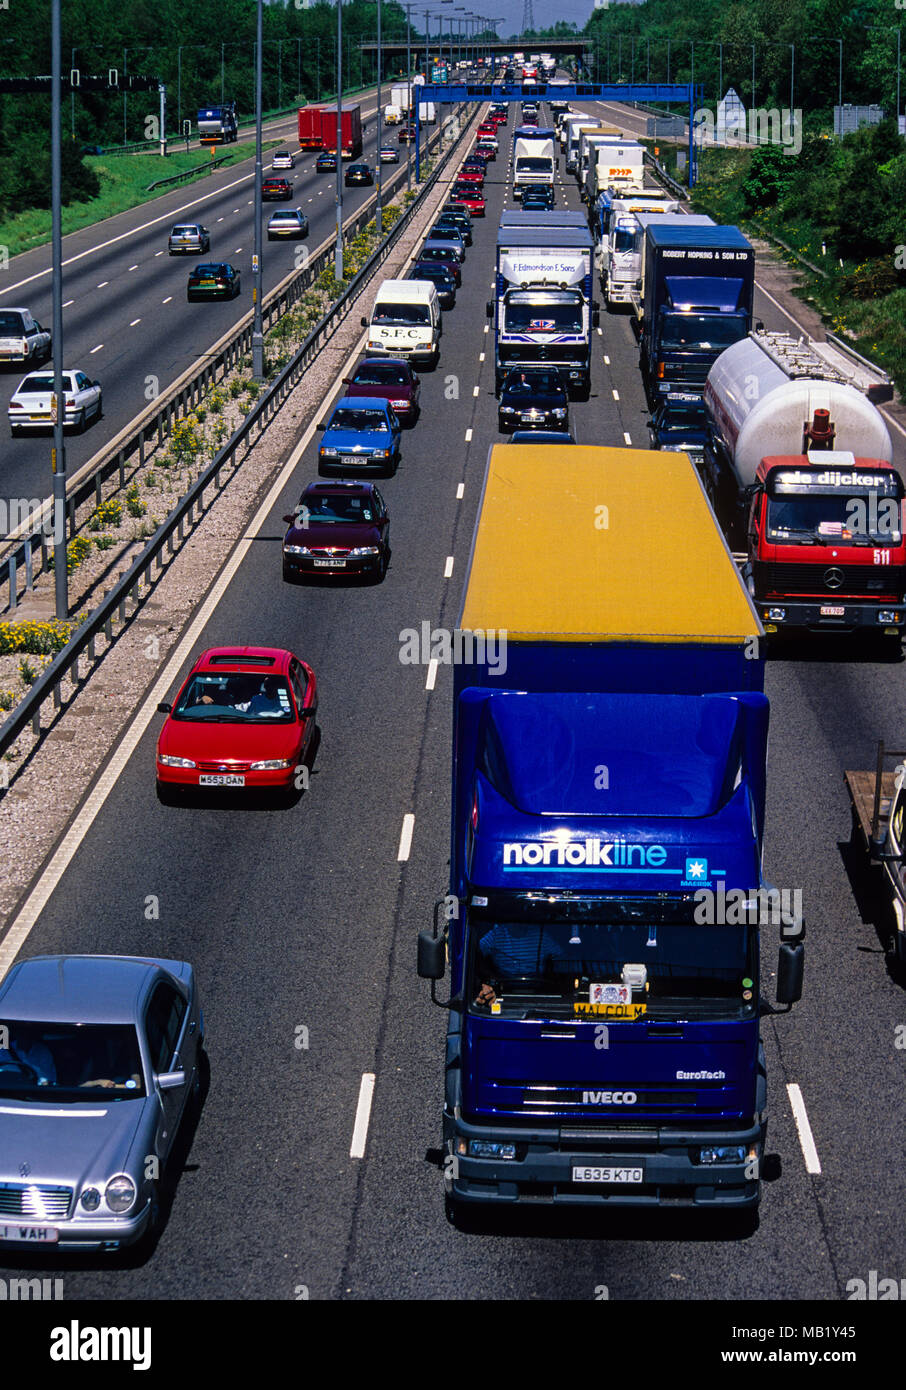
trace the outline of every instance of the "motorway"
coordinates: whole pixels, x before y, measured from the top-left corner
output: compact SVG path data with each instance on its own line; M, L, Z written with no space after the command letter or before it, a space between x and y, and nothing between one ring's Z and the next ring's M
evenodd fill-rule
M72 474L245 316L252 306L252 278L254 158L215 172L198 183L173 189L159 198L66 237L63 244L64 338L66 367L77 367L102 383L104 418L81 435L66 434L67 473ZM293 201L264 203L263 285L265 296L291 271L297 247L317 248L336 227L336 174L314 172L316 153L298 153L294 170L276 171L295 185ZM43 433L10 439L7 418L9 399L24 375L21 365L5 365L0 376L3 500L39 498L50 493L51 434ZM12 259L0 297L0 308L23 304L49 329L52 325L51 248L48 244ZM242 292L235 300L187 303L185 289L190 268L206 258L231 262L242 274ZM167 238L172 224L199 220L212 232L209 257L167 255ZM296 205L309 216L310 232L305 241L268 242L265 229L271 211ZM365 128L362 159L374 164L377 131L375 96L361 98ZM373 187L343 187L344 220L351 218L375 192ZM268 135L286 139L287 148L298 150L294 118L268 126ZM401 165L384 165L384 183L404 168L406 146L400 146ZM385 131L386 143L398 144L393 127ZM270 153L264 154L264 175L270 174Z
M277 499L182 666L204 645L244 642L292 647L318 672L322 738L309 790L291 810L254 809L224 802L164 809L154 792L155 716L28 936L24 952L96 951L184 957L196 965L206 1016L211 1085L162 1237L148 1262L57 1257L68 1298L200 1298L311 1299L594 1299L605 1285L611 1300L840 1299L850 1278L905 1276L902 1225L906 1196L899 1123L906 1055L895 1047L896 1027L906 1021L903 990L873 929L861 919L848 869L849 814L843 767L870 766L876 737L903 738L902 665L848 645L803 644L774 655L766 676L772 711L765 869L778 887L802 889L808 930L805 995L792 1014L763 1020L769 1082L768 1165L759 1229L743 1245L695 1216L516 1213L481 1234L459 1233L445 1222L439 1166L445 1018L415 974L415 937L447 883L451 670L401 665L401 633L408 627L455 627L489 443L497 441L493 359L483 308L492 282L495 231L506 192L504 157L488 171L488 217L476 222L457 305L446 316L439 368L423 377L423 419L404 438L400 472L382 485L392 515L393 560L383 585L288 587L280 579L281 517L316 473L316 436L308 441L293 480ZM590 401L572 406L572 424L581 442L647 447L646 410L629 318L602 312ZM799 1086L815 1147L801 1141L786 1088ZM769 328L790 327L771 299L758 292L755 310ZM763 992L770 999L777 940L765 931ZM371 1114L360 1103L363 1077L376 1077ZM560 189L568 206L580 206L572 177ZM159 897L160 919L145 920L147 896ZM903 472L906 450L895 432L896 463ZM551 503L556 504L556 453L551 454Z

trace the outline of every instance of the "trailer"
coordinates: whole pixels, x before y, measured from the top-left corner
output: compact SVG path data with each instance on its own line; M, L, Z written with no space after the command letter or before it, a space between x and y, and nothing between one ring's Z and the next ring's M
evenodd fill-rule
M850 848L853 854L862 858L865 868L880 877L881 897L890 907L890 921L878 923L901 967L906 965L906 800L906 750L892 749L879 739L874 769L845 770L844 779L850 801L851 819Z

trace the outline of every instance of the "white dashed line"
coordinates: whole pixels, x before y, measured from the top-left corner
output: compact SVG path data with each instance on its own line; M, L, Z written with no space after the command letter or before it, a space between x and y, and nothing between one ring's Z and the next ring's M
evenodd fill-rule
M461 500L464 496L465 485L464 483L460 483L457 488L456 496L457 500Z
M138 268L138 264L137 263L129 267L129 271L132 271Z
M109 283L109 281L103 281L105 282L101 282L95 287L97 288L101 288L106 287Z
M485 324L483 330L486 335L489 331L489 325Z
M376 1078L374 1073L364 1073L361 1080L350 1152L350 1158L363 1158L366 1144Z
M452 576L454 564L454 557L448 556L446 558L443 577L446 579Z
M429 661L426 682L426 690L430 691L435 688L436 677L438 665L438 658L431 658Z
M604 353L603 360L605 365L610 365L610 359L608 355Z
M173 296L169 296L163 300L161 304L165 304L172 301Z
M473 397L477 397L480 393L480 389L477 384L473 389Z
M415 818L413 813L406 813L403 818L398 853L398 862L405 862L409 860L414 829L414 822Z
M485 352L481 352L479 355L479 362L484 362L485 360L485 356L486 356Z
M603 331L599 326L596 330L599 336L603 336Z
M69 301L65 301L62 306L63 308L68 307L74 303L74 299L70 299Z
M613 399L618 402L620 398L618 392L616 388L613 388L612 391Z
M141 322L141 318L138 318L130 322L129 326L135 326Z
M627 446L631 446L632 442L630 434L628 432L624 432L624 441Z
M465 442L469 443L472 439L473 432L472 427L468 427L465 432Z
M788 1083L787 1089L807 1170L811 1174L820 1174L822 1170L800 1087L795 1083Z
M223 217L219 217L217 220L218 223L223 221L224 219Z
M100 344L94 348L90 350L90 355L94 354L102 349L104 345Z

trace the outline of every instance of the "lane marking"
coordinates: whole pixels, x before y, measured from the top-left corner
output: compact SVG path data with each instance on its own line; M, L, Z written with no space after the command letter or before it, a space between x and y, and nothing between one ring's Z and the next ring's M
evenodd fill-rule
M138 318L130 322L129 326L135 326L141 322L141 318Z
M138 268L138 263L136 263L128 268L130 272ZM66 264L65 261L64 264Z
M438 664L438 658L431 658L429 661L426 680L426 690L432 691L435 687Z
M104 345L100 344L94 348L90 350L90 355L94 354L102 349Z
M632 444L631 438L629 433L624 431L624 441L628 447Z
M473 397L478 397L480 392L480 388L477 384L473 389Z
M465 432L465 442L469 443L472 439L473 431L472 427L468 427Z
M484 362L486 355L483 350L479 355L479 362Z
M350 1158L364 1158L376 1079L375 1074L366 1072L362 1076L358 1099L353 1133L350 1150Z
M609 356L605 353L603 357L604 364L609 366L611 364Z
M787 1090L807 1170L811 1174L820 1174L822 1170L801 1090L797 1083L787 1083Z
M415 818L413 813L405 813L402 824L397 858L399 862L407 862L410 854L413 835Z
M444 570L444 578L449 578L452 576L454 564L454 557L448 556L446 558Z
M620 400L619 394L616 388L612 388L613 399L616 401Z
M258 535L289 483L306 449L316 435L320 410L299 440L260 506L246 532L237 543L213 587L171 655L143 706L138 710L46 866L34 885L0 943L0 980L4 976L25 942L156 714L157 706L172 689ZM366 329L355 344L338 374L340 378L350 372L362 351L367 335Z
M163 300L161 304L165 304L172 301L173 296L169 296Z
M62 306L63 308L68 307L74 303L74 298L64 302Z
M101 282L95 287L97 288L101 288L106 287L109 283L109 281L103 281L105 282Z
M465 485L464 483L460 483L457 488L456 496L457 500L461 500L464 497Z

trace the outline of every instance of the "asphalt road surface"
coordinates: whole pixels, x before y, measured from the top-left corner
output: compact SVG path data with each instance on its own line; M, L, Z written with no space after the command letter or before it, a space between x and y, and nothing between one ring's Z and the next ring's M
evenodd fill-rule
M506 192L506 158L490 169L488 217L477 223L456 308L445 315L440 367L424 377L422 419L404 438L400 472L382 485L392 516L393 560L383 585L355 589L335 580L297 589L280 582L281 517L316 473L316 438L238 570L198 644L257 643L292 647L318 672L322 738L309 790L291 810L257 810L226 803L164 809L154 792L155 718L26 941L25 954L54 951L141 952L192 960L204 995L211 1086L158 1248L145 1264L58 1256L68 1298L294 1299L303 1285L312 1299L594 1299L605 1285L612 1300L840 1299L850 1278L906 1275L901 1213L906 1205L900 1122L906 1055L895 1047L896 1027L906 1021L902 982L889 971L878 935L860 916L846 848L850 822L842 769L869 765L876 737L903 737L903 667L852 645L797 644L770 660L766 682L772 706L765 869L775 885L802 889L808 926L805 996L793 1013L763 1020L769 1079L769 1161L759 1228L743 1244L695 1217L520 1213L479 1234L460 1234L445 1222L439 1166L445 1018L415 974L415 938L447 884L451 670L440 666L433 690L425 667L400 664L401 633L422 623L455 627L488 446L497 440L492 351L483 308L492 282L495 230ZM602 312L591 399L570 412L580 442L647 447L646 411L629 317ZM182 286L182 268L152 265L161 230L143 236L147 312L159 314L175 372L203 339L188 346L152 296ZM222 246L247 245L246 189L216 202L231 225ZM800 1087L820 1169L809 1172L787 1086ZM361 1159L350 1157L364 1075L376 1078ZM777 942L765 930L763 991L770 999ZM774 304L759 293L755 309L768 327L790 327ZM558 196L578 208L574 179L563 176ZM556 506L558 454L551 452L550 494ZM144 917L148 895L159 898L159 920ZM124 313L111 286L107 315ZM903 439L895 433L897 465L904 467Z

